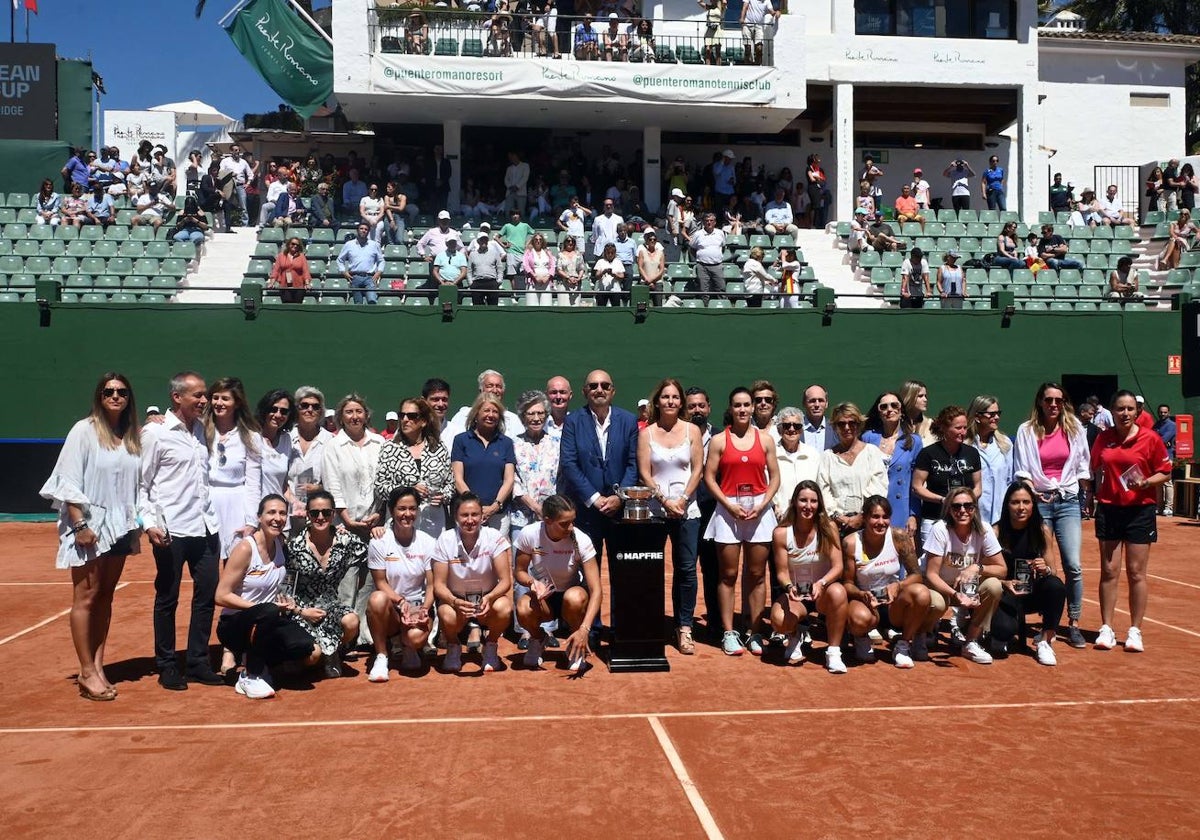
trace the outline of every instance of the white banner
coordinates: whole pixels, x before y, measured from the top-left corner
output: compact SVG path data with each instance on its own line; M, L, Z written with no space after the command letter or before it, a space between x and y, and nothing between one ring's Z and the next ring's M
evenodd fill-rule
M146 140L152 144L165 146L172 155L176 154L176 118L173 112L105 110L104 117L103 146L117 146L121 152L122 159L128 161L134 154L141 141ZM176 158L177 166L182 163Z
M682 100L715 104L775 105L780 73L773 67L716 67L676 63L628 63L559 61L529 58L511 59L430 57L398 55L377 55L372 58L371 81L373 91L429 95L508 96L531 96L548 95L561 98L619 101L678 102Z

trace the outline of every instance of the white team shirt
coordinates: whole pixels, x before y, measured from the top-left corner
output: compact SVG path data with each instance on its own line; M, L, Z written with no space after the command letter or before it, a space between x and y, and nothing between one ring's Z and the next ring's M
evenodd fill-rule
M482 526L474 550L467 551L462 542L457 528L446 531L437 540L431 556L431 562L449 564L447 585L455 596L465 596L476 589L486 593L496 586L498 579L493 563L495 559L510 549L510 542L497 529Z
M973 563L982 563L985 558L993 555L1000 554L1002 550L994 533L990 528L986 528L984 534L972 533L965 543L953 532L948 529L945 521L938 521L932 528L924 544L921 565L924 571L928 556L943 556L943 561L939 574L943 581L953 588L962 569Z
M854 533L857 549L855 559L855 581L858 588L863 591L871 591L902 580L905 575L899 555L894 546L892 531L890 527L885 534L883 548L874 558L867 558L865 551L862 531Z
M815 529L809 542L804 546L796 546L794 528L787 527L786 548L791 582L798 585L802 583L813 584L830 571L831 563L828 557L822 557L818 549L818 536Z
M530 574L537 578L535 567L545 570L553 581L556 592L563 592L570 587L582 584L582 563L595 561L596 553L593 543L587 534L578 529L573 530L573 539L569 537L558 541L549 538L543 522L536 522L521 528L514 542L515 551L531 555Z
M368 547L368 570L384 570L389 587L408 601L423 602L426 588L426 573L431 569L431 557L437 544L434 538L423 532L416 531L411 542L407 547L400 544L396 538L393 529L389 527L383 536L371 540Z

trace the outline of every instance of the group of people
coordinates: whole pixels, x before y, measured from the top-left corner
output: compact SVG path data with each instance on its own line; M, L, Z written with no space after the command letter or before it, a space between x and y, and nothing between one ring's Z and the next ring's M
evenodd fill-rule
M1059 384L1041 384L1014 440L1000 432L1000 403L988 394L928 416L928 390L917 380L878 395L865 414L850 401L832 406L820 384L805 389L802 407L780 406L775 386L763 379L730 391L722 428L712 424L708 392L665 378L648 395L643 419L615 405L616 385L607 371L596 369L584 378L585 405L572 408L572 384L557 374L506 409L504 376L485 369L470 405L451 413L450 384L436 377L401 402L387 439L374 431L365 398L348 393L333 410L338 432L325 429L325 398L317 388L271 389L252 407L239 380L182 372L170 380L170 410L139 417L130 381L117 371L100 376L88 415L73 426L42 494L59 510L57 566L72 570L71 630L79 660L78 691L89 700L112 700L118 692L103 668L113 597L126 557L147 537L155 560L154 646L159 683L170 690L231 681L248 698L272 696L279 673L308 667L339 678L345 652L364 645L373 651L367 679L386 682L394 650L401 669L416 669L441 646L445 672L463 668L463 646L480 652L481 671L502 670L498 640L511 631L529 669L562 647L565 667L580 671L598 644L602 601L599 568L623 507L618 488L651 487L653 514L666 520L671 546L674 641L681 655L694 654L698 571L702 574L709 636L727 655L762 654L774 639L783 645L786 662L801 664L822 632L824 667L844 673L844 640L860 663L874 661L883 629L894 636L889 658L900 669L924 659L947 614L949 644L979 665L1025 641L1025 615L1041 616L1034 656L1052 666L1065 604L1067 644L1082 648L1081 517L1094 514L1101 561L1099 649L1116 647L1114 619L1122 562L1129 582L1130 622L1124 650L1142 651L1149 548L1156 539L1156 489L1170 478L1172 464L1162 436L1133 393L1119 391L1108 412L1084 426ZM175 650L175 617L184 565L193 577L190 630L182 668ZM226 652L217 671L208 657L215 606L222 607L216 633Z

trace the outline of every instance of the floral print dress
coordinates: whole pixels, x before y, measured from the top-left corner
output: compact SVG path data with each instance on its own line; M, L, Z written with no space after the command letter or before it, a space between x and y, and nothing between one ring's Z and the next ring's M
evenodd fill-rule
M342 618L354 610L338 601L338 587L347 570L352 567L361 566L366 563L367 545L360 538L348 532L336 533L326 566L322 567L307 542L306 528L289 540L286 546L287 570L297 575L295 601L299 608L318 608L326 611L325 617L315 624L297 614L292 618L314 637L324 654L331 655L337 651L343 637Z

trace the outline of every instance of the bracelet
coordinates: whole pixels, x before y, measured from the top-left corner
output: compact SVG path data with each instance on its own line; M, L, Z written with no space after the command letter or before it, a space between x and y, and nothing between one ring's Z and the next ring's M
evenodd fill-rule
M68 531L68 534L73 535L88 529L90 525L84 520L77 523L71 523L71 526Z

